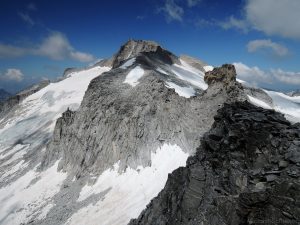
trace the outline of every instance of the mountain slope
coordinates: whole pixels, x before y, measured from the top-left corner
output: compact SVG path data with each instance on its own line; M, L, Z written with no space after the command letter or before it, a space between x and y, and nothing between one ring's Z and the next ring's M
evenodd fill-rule
M86 71L72 74L67 78L57 83L52 83L35 93L30 95L10 110L0 121L0 172L0 187L1 199L0 224L15 224L26 223L35 218L42 218L52 204L51 198L60 190L60 186L66 177L66 174L58 173L56 164L47 170L39 172L36 166L41 162L41 158L44 153L46 145L51 137L55 124L57 118L69 107L75 110L79 105L90 80L95 77L110 69L108 68L96 67Z

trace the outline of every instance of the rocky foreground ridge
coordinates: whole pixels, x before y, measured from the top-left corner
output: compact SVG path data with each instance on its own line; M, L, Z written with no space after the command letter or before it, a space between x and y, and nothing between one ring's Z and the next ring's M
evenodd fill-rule
M296 225L300 223L300 123L291 125L282 115L271 110L267 110L254 106L247 102L237 102L230 104L225 104L223 108L219 109L211 130L204 135L195 156L191 156L187 162L187 166L176 170L169 176L166 186L156 198L152 201L138 218L131 221L130 225L184 225L259 224L291 224Z

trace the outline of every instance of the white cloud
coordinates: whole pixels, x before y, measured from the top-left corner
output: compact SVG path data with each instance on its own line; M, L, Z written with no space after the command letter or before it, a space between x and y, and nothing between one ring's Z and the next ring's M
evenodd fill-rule
M232 28L239 29L246 32L250 29L253 29L261 31L268 35L275 35L287 38L300 39L300 22L299 18L300 6L300 0L246 0L245 5L243 9L243 14L242 18L238 19L232 16L226 21L220 23L220 26L226 29Z
M244 20L238 19L233 16L230 16L228 20L224 22L220 22L219 24L223 29L227 30L232 28L240 30L246 33L247 31L248 33L248 23Z
M34 49L33 52L34 54L48 57L55 60L62 60L68 57L68 56L72 51L73 49L68 40L62 33L56 32L44 39L44 40L37 49Z
M70 52L70 57L75 60L82 62L90 62L94 60L94 58L91 54L80 52Z
M54 60L58 60L71 59L82 62L89 62L94 60L94 58L91 54L78 51L74 49L65 35L59 32L52 33L42 41L42 43L32 48L25 48L9 45L0 44L0 58L18 57L26 55L35 55L47 57Z
M247 45L247 51L251 53L259 51L271 51L272 54L276 56L283 57L287 56L289 54L289 50L284 46L272 41L269 39L263 39L261 40L254 40L250 41Z
M182 21L184 12L183 8L176 4L175 0L166 0L165 3L164 7L160 9L161 12L162 10L165 14L167 21L170 22L174 20L175 21Z
M4 80L15 81L19 82L23 80L24 76L21 70L13 68L9 68L9 70L8 68L4 75L0 76L1 79Z
M249 67L246 65L240 62L236 62L238 63L234 63L234 65L236 69L238 78L247 82L255 86L259 86L259 84L264 83L272 83L272 78L270 75L259 68L257 67Z
M0 58L9 58L18 57L24 55L26 53L26 49L10 45L0 44Z
M300 72L294 72L284 71L280 69L276 69L278 70L271 70L271 71L275 78L284 83L289 84L296 85L300 85Z
M28 15L30 14L19 12L18 14L23 21L32 26L35 25L35 21Z
M187 0L188 7L193 7L200 3L202 0Z
M291 38L300 39L300 22L299 18L300 6L300 0L248 0L245 7L246 17L247 21L256 29L264 32L269 35L278 35L284 37Z
M263 87L267 86L271 88L286 87L294 87L298 85L300 85L300 72L296 72L284 71L281 69L273 69L266 71L259 69L261 68L255 67L250 67L240 62L236 63L234 63L237 73L237 77L240 79L245 81L250 84L254 86Z

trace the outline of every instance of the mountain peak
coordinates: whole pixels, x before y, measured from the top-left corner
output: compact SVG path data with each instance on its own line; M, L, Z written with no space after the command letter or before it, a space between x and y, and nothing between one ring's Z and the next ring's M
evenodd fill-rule
M120 47L119 51L115 54L113 58L112 67L115 68L121 65L123 61L124 61L130 58L136 57L141 54L155 54L161 59L167 59L170 63L175 61L179 59L175 55L168 51L162 48L159 44L154 41L144 40L137 40L129 39L125 44Z

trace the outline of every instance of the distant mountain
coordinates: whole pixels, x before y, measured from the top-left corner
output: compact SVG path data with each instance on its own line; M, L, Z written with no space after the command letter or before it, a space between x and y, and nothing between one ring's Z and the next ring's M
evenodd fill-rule
M0 104L0 117L5 115L6 114L16 106L20 103L27 97L37 92L49 84L51 82L48 80L44 80L23 90L14 95L12 95Z
M0 225L24 224L37 225L63 224L140 225L258 224L263 221L286 221L292 224L299 223L298 192L300 143L299 134L300 110L299 97L291 97L283 93L244 86L236 80L236 71L234 65L226 64L215 68L197 59L187 56L179 57L155 42L142 40L128 40L112 57L85 68L68 68L61 79L53 83L45 82L25 90L0 105Z
M0 89L0 102L1 102L7 99L11 96L11 94L3 89Z
M300 90L297 90L289 92L286 94L292 97L296 97L300 96Z

